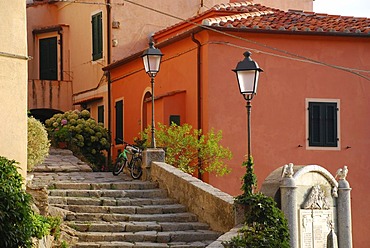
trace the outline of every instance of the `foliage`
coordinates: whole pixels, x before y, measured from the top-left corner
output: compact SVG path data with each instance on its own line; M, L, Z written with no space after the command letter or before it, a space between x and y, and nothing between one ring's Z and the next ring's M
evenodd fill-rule
M231 159L232 155L231 151L227 148L223 147L220 143L222 139L222 131L215 133L213 129L206 134L202 134L202 130L193 129L191 125L187 124L180 126L173 123L169 127L159 122L156 129L156 141L158 147L162 147L166 149L166 163L170 164L190 174L197 172L201 174L205 172L214 172L218 175L223 175L231 172L224 162L224 159ZM141 133L141 139L146 141L146 146L149 146L150 142L149 138L151 131L151 127L149 127Z
M255 176L253 165L254 165L252 156L246 161L244 161L242 165L246 167L246 172L244 176L243 177L243 184L241 189L242 189L244 193L242 196L248 195L252 195L254 192L256 187L257 181L256 174Z
M28 157L27 164L27 171L31 171L34 166L42 163L48 154L50 145L47 132L43 124L39 121L33 117L28 117L28 138L27 153Z
M22 177L18 172L16 167L17 163L13 160L9 160L3 157L0 157L0 247L15 248L24 247L28 248L32 247L32 237L40 238L50 233L50 223L48 223L48 218L39 215L33 212L31 206L31 196L25 192L22 186Z
M53 145L56 147L58 142L66 142L69 148L76 154L80 154L88 161L92 164L95 170L100 170L105 163L104 151L108 151L110 147L108 130L104 127L102 123L98 123L90 117L89 111L85 110L81 111L75 110L73 111L68 111L63 114L56 114L45 122L48 133Z
M254 193L257 179L253 168L253 160L251 157L242 165L247 167L246 173L243 178L243 184L242 186L243 194L236 197L235 202L246 207L245 216L246 220L244 226L239 230L239 234L231 239L232 240L223 243L224 247L237 248L272 247L289 248L289 232L287 220L286 220L282 211L277 206L275 201L271 198L266 196L261 193Z

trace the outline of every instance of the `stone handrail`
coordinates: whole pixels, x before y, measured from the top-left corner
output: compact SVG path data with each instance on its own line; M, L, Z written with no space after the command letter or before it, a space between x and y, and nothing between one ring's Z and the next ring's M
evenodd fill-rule
M221 191L218 189L186 173L168 164L160 162L151 162L151 168L150 177L152 181L158 182L160 188L166 189L170 197L176 200L181 204L185 205L189 211L197 215L200 221L204 222L210 225L211 229L223 233L227 232L238 224L239 224L243 216L239 209L234 207L234 198L230 195Z

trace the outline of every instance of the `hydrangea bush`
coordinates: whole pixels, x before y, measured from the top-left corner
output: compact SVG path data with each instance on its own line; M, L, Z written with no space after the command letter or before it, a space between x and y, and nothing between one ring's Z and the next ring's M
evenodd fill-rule
M80 154L92 165L94 170L101 170L105 163L105 158L104 154L110 147L108 130L104 127L102 123L98 123L90 117L89 111L85 110L82 111L75 110L71 111L68 111L63 114L56 114L45 122L46 127L53 146L58 146L58 143L65 142L68 148L76 154Z
M43 124L39 121L33 117L28 117L28 138L27 153L28 157L27 164L27 171L31 171L34 166L42 163L48 154L50 145L48 138L48 134Z

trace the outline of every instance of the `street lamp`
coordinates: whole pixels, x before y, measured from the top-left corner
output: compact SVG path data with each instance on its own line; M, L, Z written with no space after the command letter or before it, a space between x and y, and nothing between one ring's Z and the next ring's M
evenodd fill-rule
M245 58L237 64L236 69L233 70L236 74L240 92L243 96L247 102L246 109L247 107L248 127L248 161L251 162L251 101L254 95L256 94L259 76L259 73L264 71L258 66L258 64L250 58L251 53L248 51L244 53Z
M151 135L151 146L152 148L156 148L155 136L154 105L154 78L159 71L160 67L161 59L163 55L160 50L154 47L154 43L150 41L149 46L149 48L143 52L142 56L141 56L143 60L145 70L151 79L151 83L152 105L152 114Z

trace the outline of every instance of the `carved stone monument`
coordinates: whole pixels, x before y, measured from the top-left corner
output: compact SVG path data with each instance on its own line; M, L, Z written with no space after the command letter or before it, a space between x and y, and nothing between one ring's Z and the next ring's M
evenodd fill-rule
M338 170L335 179L326 169L317 165L295 166L291 163L279 168L270 174L266 179L262 186L261 192L275 199L287 218L290 232L290 242L291 248L352 248L351 212L350 201L350 188L349 184L346 180L348 170L347 166Z

